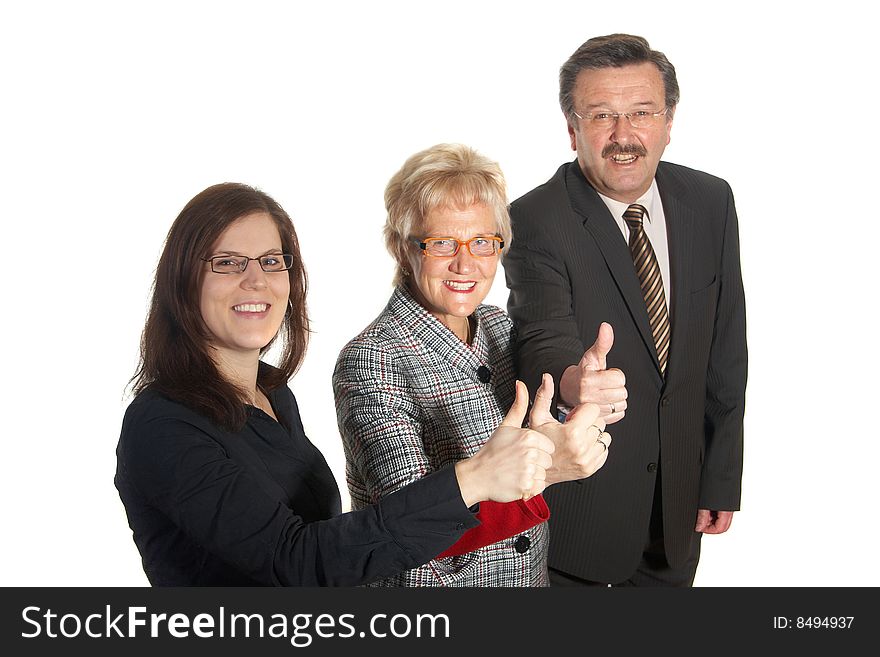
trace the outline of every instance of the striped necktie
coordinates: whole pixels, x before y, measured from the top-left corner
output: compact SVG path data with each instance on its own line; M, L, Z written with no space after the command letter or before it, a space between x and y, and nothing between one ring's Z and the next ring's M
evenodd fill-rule
M630 230L629 246L646 305L650 325L661 371L665 375L668 358L670 341L670 326L668 312L659 264L643 227L643 218L646 213L645 207L637 204L631 204L622 215Z

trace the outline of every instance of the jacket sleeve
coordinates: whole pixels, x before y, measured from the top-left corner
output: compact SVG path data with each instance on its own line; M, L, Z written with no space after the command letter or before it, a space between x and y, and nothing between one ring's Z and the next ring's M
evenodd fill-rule
M405 376L387 349L363 341L349 344L341 353L334 372L333 382L339 428L343 441L349 469L363 490L357 491L350 476L349 482L353 495L362 494L375 501L431 473L433 466L426 452L422 436L422 411L408 393ZM532 528L550 516L542 496L526 502L519 501L506 504L482 502L478 515L481 525L470 530L453 546L438 555L437 560L405 575L406 584L414 586L434 581L438 577L447 583L466 565L466 561L445 559L445 557L463 555Z
M699 507L715 510L739 510L743 456L743 422L747 373L746 319L743 284L741 273L737 216L732 193L728 185L719 285L713 337L709 357L706 388L705 421L705 445Z
M532 215L532 211L514 204L511 208L514 238L504 261L505 276L509 290L508 311L517 329L517 341L515 351L516 370L533 395L540 385L543 372L548 372L558 384L566 368L579 362L585 349L574 314L570 276L565 263L554 248L547 244L548 235L545 222ZM554 407L559 403L559 385L554 392Z
M352 586L378 579L425 562L455 542L466 528L477 523L462 501L453 468L447 468L402 489L373 506L322 521L307 523L269 493L202 427L179 417L136 415L125 420L118 450L118 472L141 496L173 522L191 540L255 580L267 585L300 586Z

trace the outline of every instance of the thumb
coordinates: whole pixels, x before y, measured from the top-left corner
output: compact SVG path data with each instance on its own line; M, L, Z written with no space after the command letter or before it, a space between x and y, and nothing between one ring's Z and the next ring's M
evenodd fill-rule
M521 428L528 408L528 392L527 388L523 382L517 380L515 383L516 393L516 397L507 414L501 423L502 426Z
M587 429L591 424L602 430L605 428L605 423L600 417L600 410L598 405L591 403L577 405L566 417L565 422L566 425L574 425L579 428Z
M531 428L535 428L555 420L550 410L554 392L554 383L551 374L544 373L542 376L542 383L536 393L533 405L529 415L529 423Z
M607 367L606 357L613 345L614 337L613 330L610 324L606 322L602 322L599 328L597 338L593 345L585 352L579 364L582 368L593 371L605 370Z
M704 532L708 527L710 523L711 517L710 511L705 509L699 509L698 511L695 528L695 532Z

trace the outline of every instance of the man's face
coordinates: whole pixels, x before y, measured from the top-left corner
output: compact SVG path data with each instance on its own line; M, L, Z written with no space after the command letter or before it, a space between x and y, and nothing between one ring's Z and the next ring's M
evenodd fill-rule
M568 128L572 149L577 151L578 161L587 180L601 193L620 202L632 203L647 191L655 175L658 164L670 139L673 107L665 116L655 116L648 127L633 128L626 116L621 116L608 127L598 127L591 121L570 117ZM653 63L648 63L581 71L576 81L573 97L575 111L582 116L589 113L606 112L616 113L640 111L659 112L665 108L665 87L659 70Z

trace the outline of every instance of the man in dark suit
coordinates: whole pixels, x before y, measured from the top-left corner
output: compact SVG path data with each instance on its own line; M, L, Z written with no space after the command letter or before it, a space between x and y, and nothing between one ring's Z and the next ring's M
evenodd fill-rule
M549 561L552 585L692 586L703 533L724 533L739 507L742 464L742 432L747 366L744 299L739 260L737 217L730 187L720 178L660 160L669 139L679 92L673 65L642 38L619 34L587 40L560 69L560 99L576 161L561 166L551 179L512 203L513 243L504 263L510 293L509 309L518 329L517 365L520 376L534 391L544 371L560 382L556 400L561 410L589 400L602 404L608 422L620 420L613 429L615 448L604 468L591 478L555 486L546 496L551 509ZM601 370L610 366L625 372L628 400L615 402L602 388ZM598 333L602 347L581 355Z

